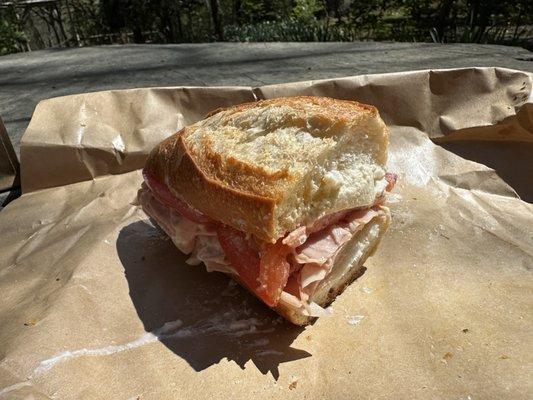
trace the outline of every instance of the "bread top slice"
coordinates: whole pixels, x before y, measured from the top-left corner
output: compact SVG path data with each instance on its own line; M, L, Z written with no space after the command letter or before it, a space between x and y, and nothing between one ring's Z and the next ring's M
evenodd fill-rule
M386 185L385 175L388 141L388 130L375 107L356 102L320 97L289 97L254 102L214 111L207 118L187 127L160 143L150 154L145 167L159 182L166 184L173 194L213 219L253 235L260 240L274 242L288 232L330 213L344 209L371 206L382 193Z

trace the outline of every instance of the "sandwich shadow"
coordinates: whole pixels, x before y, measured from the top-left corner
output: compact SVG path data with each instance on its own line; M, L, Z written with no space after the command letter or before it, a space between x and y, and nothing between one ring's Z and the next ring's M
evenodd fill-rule
M292 348L291 343L305 330L287 322L262 304L228 277L220 273L208 273L203 265L191 266L185 264L186 256L177 250L171 241L163 232L146 222L141 221L132 223L121 230L117 240L117 251L123 266L133 304L147 332L153 332L166 347L185 360L197 371L201 371L223 360L234 361L243 369L250 359L263 374L270 372L277 381L279 375L279 364L311 356L308 352Z

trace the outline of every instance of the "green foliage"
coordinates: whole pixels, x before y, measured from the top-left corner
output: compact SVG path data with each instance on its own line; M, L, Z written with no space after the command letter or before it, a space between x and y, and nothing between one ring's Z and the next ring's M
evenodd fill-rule
M266 11L264 3L259 1L251 0L243 0L240 2L241 6L241 14L239 15L238 22L248 21L255 22L258 18L261 19L261 16L264 16Z
M517 43L520 37L532 35L531 25L533 24L533 2L529 0L444 0L437 1L424 0L405 0L405 7L409 21L418 40L423 41L446 42L504 43Z
M101 12L99 2L98 0L70 0L71 12L70 14L73 20L73 25L75 28L75 33L81 38L91 38L91 43L104 43L105 41L101 34L107 33L106 25L104 20L104 16ZM73 42L77 38L72 38Z
M0 55L12 53L20 51L25 40L24 32L21 30L17 21L13 8L7 8L5 9L0 9Z
M136 43L141 43L145 41L144 31L150 31L152 26L152 21L154 20L156 8L151 6L151 2L143 0L102 0L100 4L105 24L109 27L110 31L129 31L133 33L133 38Z
M137 43L164 43L201 42L218 40L239 41L338 41L371 40L498 43L533 47L533 1L529 0L69 0L60 3L62 17L69 16L64 22L69 39L66 44ZM26 50L28 42L37 38L35 24L30 21L32 14L16 1L18 14L13 7L0 8L0 54ZM31 46L37 48L51 42L47 37L52 30L41 29L42 38Z
M304 23L308 23L315 20L315 14L320 11L324 10L323 4L317 0L296 0L293 9L293 15L296 20Z
M287 41L322 41L325 37L323 26L319 23L315 23L311 25L305 24L299 21L293 20L284 20L280 21L265 21L255 24L236 26L238 25L231 25L226 28L226 40L237 42L244 41L264 42Z

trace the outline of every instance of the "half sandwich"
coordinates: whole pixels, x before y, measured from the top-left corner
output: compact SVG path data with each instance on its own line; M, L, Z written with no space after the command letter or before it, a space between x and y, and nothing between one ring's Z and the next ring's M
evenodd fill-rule
M365 260L374 252L390 221L389 210L384 206L385 192L394 186L395 176L385 172L388 142L388 130L374 107L355 102L319 97L291 97L254 102L214 111L205 119L187 127L157 145L150 154L143 171L144 183L138 193L138 200L145 212L156 221L182 252L191 255L186 262L193 265L204 263L209 271L220 271L231 276L265 303L294 324L303 325L328 312L324 309L358 276Z

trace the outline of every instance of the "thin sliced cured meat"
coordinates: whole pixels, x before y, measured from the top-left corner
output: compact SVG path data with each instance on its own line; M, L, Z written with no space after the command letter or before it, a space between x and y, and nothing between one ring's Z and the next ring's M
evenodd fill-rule
M295 259L300 263L304 264L311 263L321 265L325 264L339 248L351 238L352 234L347 226L333 226L319 232L315 235L311 235L304 245L297 248Z
M385 178L387 182L387 185L385 189L386 191L390 192L394 187L398 178L398 175L394 173L387 172L385 175Z
M344 244L348 242L358 230L362 229L368 222L378 214L375 210L371 209L354 211L350 214L345 222L332 225L325 229L310 236L306 242L297 248L295 258L299 263L306 264L310 263L322 265L333 259L334 256Z
M321 265L312 263L310 264L305 264L301 270L300 277L300 284L302 288L304 288L317 281L323 280L329 271Z
M308 237L314 233L322 230L327 227L332 225L338 222L347 216L353 210L342 210L337 212L326 215L321 218L317 220L312 224L307 226L302 226L294 230L287 235L283 238L282 242L288 246L294 248L304 244Z
M283 237L282 243L290 247L295 248L305 243L307 239L308 235L308 230L306 226L302 226L290 232L284 239Z

